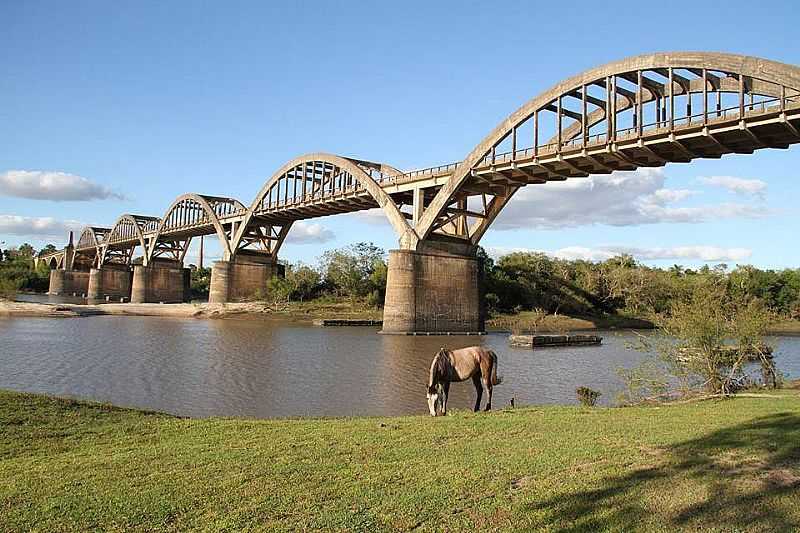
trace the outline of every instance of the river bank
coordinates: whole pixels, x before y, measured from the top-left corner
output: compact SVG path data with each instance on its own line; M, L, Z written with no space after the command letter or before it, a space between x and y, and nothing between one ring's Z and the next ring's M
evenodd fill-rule
M254 316L270 316L292 320L309 321L334 318L351 320L376 321L382 320L382 309L368 306L364 302L336 301L319 301L278 303L254 302L215 304L200 302L176 304L141 303L109 303L94 305L67 303L43 303L0 299L0 317L38 317L61 318L99 316L154 316L208 319ZM528 310L515 314L502 314L490 317L486 322L486 331L554 333L578 331L626 329L653 329L653 323L644 318L611 315L598 317L576 317L565 315L548 315L541 319ZM770 334L789 335L800 335L800 320L786 320L776 323L770 330Z
M800 393L794 389L760 395L669 406L618 408L540 407L476 414L460 412L446 418L411 417L279 420L191 419L42 396L0 391L0 526L0 530L197 530L201 529L350 530L518 530L522 529L589 530L739 529L773 531L800 528L800 468Z

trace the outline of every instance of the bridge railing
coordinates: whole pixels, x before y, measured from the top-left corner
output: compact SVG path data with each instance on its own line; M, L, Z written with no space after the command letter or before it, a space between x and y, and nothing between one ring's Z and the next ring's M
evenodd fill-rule
M699 113L672 118L672 127L686 128L706 124L713 124L728 121L733 118L755 116L768 113L773 113L781 109L781 99L785 108L800 105L800 95L799 97L769 98L744 104L744 115L739 105L720 109L711 109L706 113ZM526 159L541 155L550 155L557 152L559 147L559 143L547 143L525 148L492 154L487 154L482 161L482 165L511 162L520 159ZM671 120L667 119L632 127L620 128L615 131L614 140L622 141L638 137L640 128L643 133L654 133L660 130L669 131ZM583 147L594 147L607 144L610 140L607 132L587 136L584 142L584 137L580 135L561 143L562 150Z

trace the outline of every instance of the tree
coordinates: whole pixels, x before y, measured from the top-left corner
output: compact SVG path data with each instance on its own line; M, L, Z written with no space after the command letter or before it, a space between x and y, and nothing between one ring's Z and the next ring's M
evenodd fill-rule
M379 261L383 259L383 250L371 243L362 242L342 248L329 251L323 255L321 269L324 274L325 282L336 292L353 300L358 297L366 296L371 290L370 277Z
M57 248L52 243L48 244L40 250L39 251L37 255L40 257L46 254L56 252Z
M728 395L756 381L748 372L747 363L758 362L762 370L762 379L770 375L774 378L775 370L770 351L764 341L764 337L773 317L762 301L754 298L733 301L719 284L707 283L697 286L688 298L675 301L668 312L654 318L660 332L650 338L643 338L641 348L656 352L665 373L677 379L684 394L700 391L706 391L713 394ZM654 366L652 362L647 362L650 369ZM638 374L632 371L629 376Z
M293 288L293 292L295 297L302 301L309 299L315 294L319 287L321 279L319 272L307 265L299 264L287 270L287 279L289 279Z
M18 254L22 257L29 258L33 258L35 255L35 249L28 243L23 243L17 250Z

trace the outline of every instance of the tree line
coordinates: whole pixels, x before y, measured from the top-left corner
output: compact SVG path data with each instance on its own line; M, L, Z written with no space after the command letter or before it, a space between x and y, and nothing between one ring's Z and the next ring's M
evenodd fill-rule
M732 269L723 264L692 269L676 265L666 269L646 266L627 254L599 262L553 258L542 253L518 252L507 254L495 260L479 248L478 255L482 265L481 278L485 305L489 313L512 313L525 310L541 309L546 312L577 316L596 316L614 314L639 317L667 312L675 302L685 300L700 287L710 284L720 287L734 301L757 299L773 312L783 317L800 319L800 269L760 269L750 265L740 265ZM266 297L278 301L305 301L321 298L339 298L379 307L384 303L387 273L386 252L372 243L362 242L324 252L315 265L300 263L285 263L285 277L271 279ZM47 291L50 269L44 264L33 268L33 257L56 249L52 244L37 251L28 243L0 251L0 287L5 291L26 290ZM193 268L192 289L195 297L202 298L208 295L211 270Z

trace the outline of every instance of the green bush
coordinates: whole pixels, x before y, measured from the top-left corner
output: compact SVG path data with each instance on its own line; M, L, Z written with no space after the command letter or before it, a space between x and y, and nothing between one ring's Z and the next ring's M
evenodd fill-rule
M590 388L582 386L576 389L577 398L583 406L590 407L594 407L601 393Z

